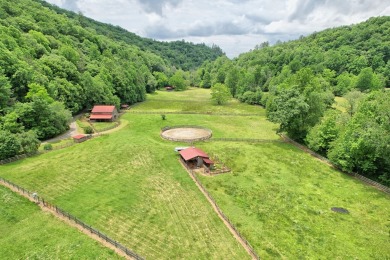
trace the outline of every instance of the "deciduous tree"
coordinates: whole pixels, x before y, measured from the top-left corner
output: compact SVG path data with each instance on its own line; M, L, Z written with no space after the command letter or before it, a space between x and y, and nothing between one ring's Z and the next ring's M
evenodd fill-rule
M217 105L222 105L229 101L231 98L231 94L227 86L221 83L218 83L211 87L211 92L212 100L214 100Z

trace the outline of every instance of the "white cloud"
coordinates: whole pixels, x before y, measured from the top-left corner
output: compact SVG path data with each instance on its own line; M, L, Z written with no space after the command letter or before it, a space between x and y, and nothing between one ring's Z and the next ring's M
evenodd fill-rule
M76 11L81 11L84 15L100 21L120 26L141 36L153 38L160 40L179 40L183 39L197 43L217 44L226 52L229 57L234 57L243 52L253 49L255 45L265 41L275 42L279 39L283 41L295 39L301 35L306 35L315 31L320 31L326 28L361 22L373 16L390 15L390 4L382 0L346 0L342 1L332 0L217 0L213 1L203 0L54 0L47 1L64 8Z

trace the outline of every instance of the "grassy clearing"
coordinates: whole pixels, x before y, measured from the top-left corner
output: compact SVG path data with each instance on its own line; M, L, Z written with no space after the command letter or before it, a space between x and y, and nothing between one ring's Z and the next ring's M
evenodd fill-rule
M220 106L214 105L211 99L210 90L208 89L192 88L186 91L178 92L157 91L156 93L147 96L147 100L141 105L134 107L130 111L170 112L187 112L210 113L221 113L244 114L254 114L265 115L265 110L258 106L249 106L234 100L229 101L226 105Z
M82 117L80 119L76 120L76 125L78 134L79 133L83 133L81 134L85 133L85 128L91 127L90 123L88 122L86 118Z
M120 259L113 251L103 247L97 242L92 240L82 233L57 219L49 213L43 211L36 205L16 194L4 187L0 186L0 259L95 259L99 258L106 259Z
M202 145L205 150L210 151L218 155L234 172L229 175L222 175L210 178L199 176L209 191L216 199L224 211L264 259L276 258L295 259L315 259L319 258L330 259L390 259L389 237L390 227L390 203L389 196L343 174L336 171L305 153L287 144L257 144L225 143L221 142ZM347 215L336 213L330 210L331 207L344 207L351 212Z
M38 193L118 240L141 255L151 259L185 258L198 259L242 259L249 258L223 225L182 167L173 151L174 147L184 145L163 140L159 136L161 127L169 125L195 124L211 128L214 137L256 138L274 140L279 138L275 133L276 126L270 123L262 116L167 115L167 120L161 120L161 115L144 115L127 113L122 117L129 123L120 130L109 135L96 138L75 146L0 166L1 175ZM390 206L389 196L338 172L290 145L282 143L264 143L260 144L215 142L205 142L197 145L211 154L215 154L234 172L213 177L200 177L223 210L255 248L262 258L312 259L389 258ZM188 100L196 99L205 111L216 108L209 101L209 90L198 89L182 92L161 92L150 96L148 101L132 109L142 111L153 109L182 111ZM232 103L227 106L227 110L243 113L256 109L265 114L261 108ZM332 212L330 207L346 207L351 214L343 215ZM162 101L169 97L173 102Z
M213 132L213 137L218 138L250 138L276 140L280 138L275 133L276 125L268 121L264 117L254 116L249 117L227 116L195 115L166 115L166 120L161 119L160 115L145 115L135 114L128 117L131 125L137 125L140 129L151 128L150 134L159 139L160 129L165 126L188 125L196 125L205 127L211 129Z
M106 129L111 128L112 128L118 124L117 122L93 122L92 124L95 130L99 132Z
M76 120L77 126L83 129L84 128L90 126L90 125L86 120L84 117L83 119L79 120L81 119Z

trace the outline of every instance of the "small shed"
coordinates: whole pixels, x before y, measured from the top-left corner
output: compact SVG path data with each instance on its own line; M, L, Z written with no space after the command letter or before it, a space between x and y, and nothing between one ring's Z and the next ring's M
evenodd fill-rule
M86 141L88 138L88 136L86 135L81 134L73 136L72 137L74 141L74 142L79 143Z
M115 106L111 105L95 105L93 108L89 119L91 120L102 121L115 121L117 118L119 114Z
M198 148L192 147L186 149L179 151L181 157L189 167L197 167L197 168L201 167L205 164L208 167L215 164L214 163L205 152Z
M214 162L208 158L204 158L203 161L206 166L211 169L213 169L214 165Z

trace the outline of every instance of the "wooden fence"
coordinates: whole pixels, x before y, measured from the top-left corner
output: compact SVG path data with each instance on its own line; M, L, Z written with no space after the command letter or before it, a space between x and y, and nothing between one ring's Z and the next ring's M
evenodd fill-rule
M211 175L209 176L216 175L231 172L231 169L229 168L224 164L221 161L216 155L212 154L211 157L213 160L215 165L220 165L220 169L215 169L211 170L211 169L204 165L203 166L205 169L205 174Z
M137 114L156 114L160 115L167 114L183 114L202 115L206 115L225 116L263 116L262 114L248 113L240 113L242 114L236 113L216 113L211 111L205 112L185 111L139 111L129 110L128 113Z
M319 159L325 162L330 165L334 168L346 174L354 177L361 180L366 183L373 186L382 191L386 193L390 194L390 188L372 180L368 178L357 173L346 172L338 166L334 164L327 158L326 158L311 150L307 147L293 140L287 136L281 133L281 137L287 142L292 144L302 150Z
M277 142L281 143L285 141L281 140L277 140L263 139L245 138L214 138L214 137L209 140L210 141L219 141L236 142L243 142L260 143L273 143Z
M250 244L243 236L233 224L232 222L222 211L212 196L202 184L201 182L192 169L188 167L188 166L180 157L181 163L185 166L187 170L195 180L199 186L202 190L202 192L206 195L213 205L217 210L220 215L228 224L241 240L244 242L251 252L251 253L255 258L256 259L261 259Z
M42 204L43 206L56 211L60 215L72 221L77 225L83 228L96 235L100 238L112 245L127 255L135 259L140 260L145 259L140 256L131 250L127 248L121 244L117 241L109 237L100 231L85 223L76 217L72 215L64 210L48 202L43 198L11 182L0 177L0 181L16 189L20 192L29 197L33 199L38 203Z

